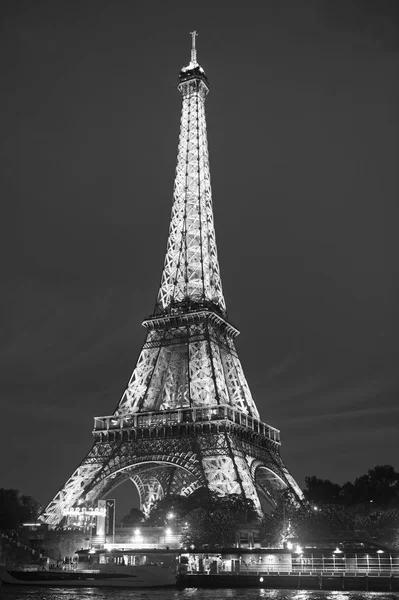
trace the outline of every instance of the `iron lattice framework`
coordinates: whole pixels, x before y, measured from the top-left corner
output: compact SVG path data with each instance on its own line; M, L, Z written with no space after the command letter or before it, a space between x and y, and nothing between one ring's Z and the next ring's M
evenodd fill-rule
M302 492L281 460L279 431L261 421L235 349L234 339L239 332L228 322L218 262L213 215L205 113L205 99L209 89L205 72L197 62L194 31L190 65L181 70L179 88L182 95L182 110L173 206L165 262L154 314L143 323L147 330L147 336L131 378L114 415L95 418L94 444L90 452L46 509L42 517L49 525L59 525L69 510L81 502L94 503L128 478L137 486L143 511L147 512L156 501L168 493L189 495L199 487L207 487L221 495L239 493L252 500L260 512L262 497L274 505L283 491L288 491L293 500L302 501Z

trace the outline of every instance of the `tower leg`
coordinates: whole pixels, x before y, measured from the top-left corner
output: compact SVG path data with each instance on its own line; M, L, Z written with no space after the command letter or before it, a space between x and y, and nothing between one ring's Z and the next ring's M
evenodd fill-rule
M140 502L140 509L147 517L156 502L162 499L164 495L164 491L159 480L150 473L141 473L132 476L131 480L136 486L139 494Z
M203 438L202 443L202 464L204 473L209 489L220 495L238 494L253 502L255 510L261 515L262 509L250 468L242 449L230 436L220 434L219 436L215 436L211 445L217 449L217 454L211 454L210 444L206 442L211 438Z

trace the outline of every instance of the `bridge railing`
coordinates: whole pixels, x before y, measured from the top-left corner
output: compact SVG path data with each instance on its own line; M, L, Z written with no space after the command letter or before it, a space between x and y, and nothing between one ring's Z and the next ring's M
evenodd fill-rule
M168 410L145 412L138 412L128 416L116 416L118 415L95 417L94 422L94 431L107 431L111 430L136 429L187 424L196 423L229 421L237 425L251 430L279 444L280 442L280 434L279 430L228 405L213 405L209 406L194 408L183 408Z

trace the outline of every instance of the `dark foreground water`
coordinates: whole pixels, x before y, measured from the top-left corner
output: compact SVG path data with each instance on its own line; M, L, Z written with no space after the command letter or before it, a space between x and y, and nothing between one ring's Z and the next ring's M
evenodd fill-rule
M146 590L78 588L63 589L59 588L23 588L7 586L0 586L0 600L115 600L234 600L345 600L399 600L399 595L392 593L368 592L304 591L253 589L187 589L183 590L165 589Z

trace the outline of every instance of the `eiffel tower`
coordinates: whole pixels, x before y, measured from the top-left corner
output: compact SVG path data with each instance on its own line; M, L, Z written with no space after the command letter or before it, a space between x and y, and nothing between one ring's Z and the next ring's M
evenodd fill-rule
M303 500L302 492L280 457L280 431L261 420L236 351L234 339L240 332L228 321L219 268L214 227L204 101L210 89L206 75L198 62L195 42L196 32L192 32L191 61L180 71L178 88L182 95L182 108L173 204L166 256L154 313L143 322L147 335L132 376L113 415L94 418L94 446L43 513L42 519L52 526L65 524L64 517L79 505L92 506L121 483L130 480L137 486L142 511L148 513L155 502L168 494L191 495L198 487L206 488L220 495L239 494L253 501L259 513L264 503L275 506L283 493L297 503Z

